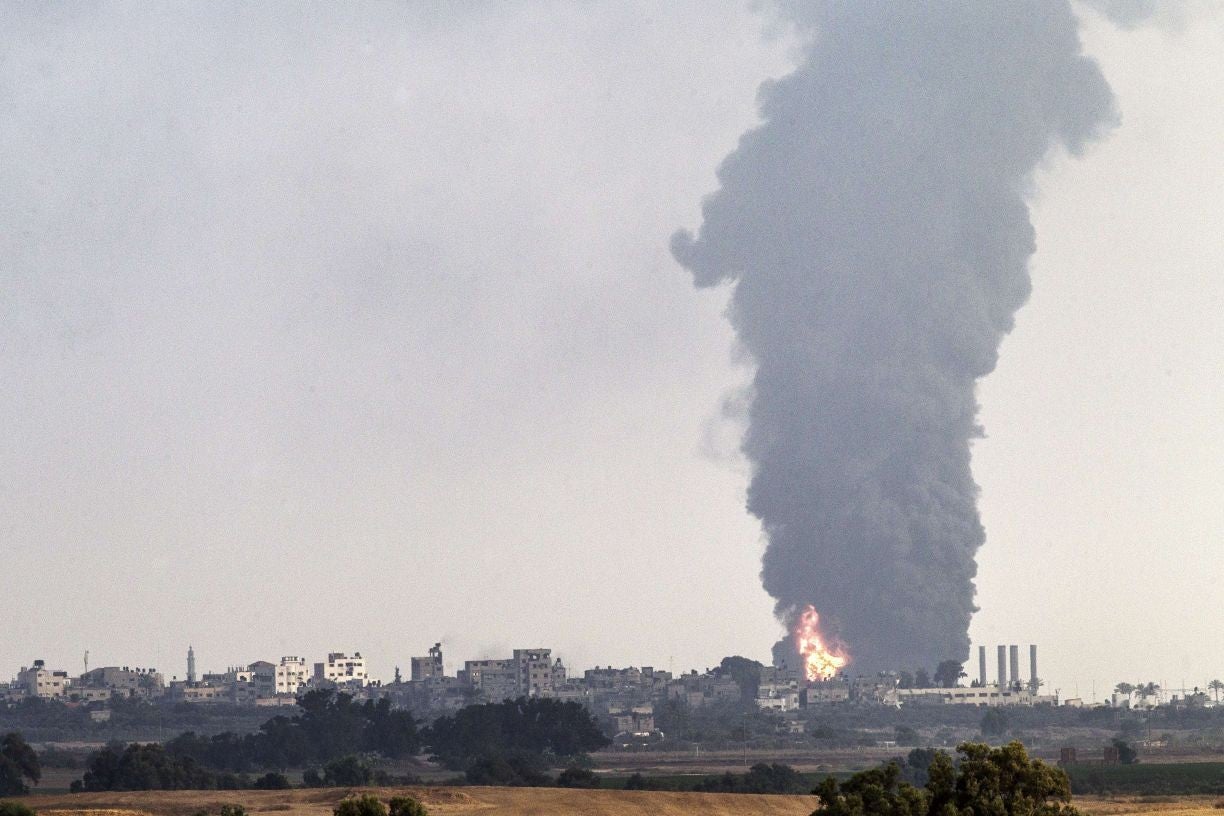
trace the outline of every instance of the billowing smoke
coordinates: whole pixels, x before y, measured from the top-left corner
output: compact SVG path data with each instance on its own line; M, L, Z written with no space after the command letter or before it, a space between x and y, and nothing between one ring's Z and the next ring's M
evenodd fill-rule
M933 0L919 4L886 0L843 0L787 9L811 39L798 70L760 91L762 126L748 133L719 169L720 189L705 201L699 235L682 231L673 236L672 251L701 288L731 283L729 318L757 364L743 449L755 468L747 499L767 538L761 577L785 622L811 602L829 631L849 645L858 671L933 665L942 658L967 659L977 551L984 541L970 466L970 441L980 435L974 384L996 366L998 346L1031 291L1027 265L1036 245L1025 197L1035 166L1057 145L1076 153L1114 121L1112 94L1095 64L1081 53L1076 20L1067 0Z

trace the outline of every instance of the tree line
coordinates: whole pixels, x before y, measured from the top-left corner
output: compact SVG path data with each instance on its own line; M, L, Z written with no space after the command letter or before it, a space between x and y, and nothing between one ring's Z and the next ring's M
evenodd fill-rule
M74 791L286 787L285 769L306 767L303 779L307 786L353 786L401 781L379 776L365 757L400 759L425 751L447 768L462 772L469 782L489 784L542 784L547 767L564 764L610 743L588 711L578 703L529 698L469 706L422 729L409 711L392 709L388 701L356 703L350 695L319 689L299 698L297 715L271 717L256 733L241 735L229 732L207 737L188 731L163 744L114 743L91 755L84 776L73 784ZM263 771L264 775L252 781L249 775Z

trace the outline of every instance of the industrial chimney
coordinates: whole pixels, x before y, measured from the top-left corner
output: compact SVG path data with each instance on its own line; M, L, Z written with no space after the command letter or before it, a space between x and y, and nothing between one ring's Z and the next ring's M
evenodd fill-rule
M1039 682L1037 666L1037 648L1036 644L1030 644L1029 648L1030 668L1030 679L1029 683L1031 691L1034 695L1038 693L1039 689L1038 681Z
M1009 648L1010 664L1010 683L1013 687L1020 682L1019 673L1019 658L1018 645L1011 645Z
M979 685L983 687L987 684L987 669L986 646L979 646Z
M997 648L997 657L998 667L997 682L1000 688L1007 686L1007 666L1006 645L999 645Z

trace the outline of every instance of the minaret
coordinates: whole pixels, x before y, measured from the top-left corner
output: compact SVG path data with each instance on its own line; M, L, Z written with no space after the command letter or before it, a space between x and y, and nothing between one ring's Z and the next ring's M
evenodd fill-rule
M187 658L187 682L192 684L197 683L195 657L193 647L189 646Z

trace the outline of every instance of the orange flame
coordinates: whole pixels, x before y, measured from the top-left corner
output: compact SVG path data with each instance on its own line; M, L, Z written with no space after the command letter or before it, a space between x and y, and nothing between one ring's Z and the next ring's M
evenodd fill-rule
M807 680L811 682L831 679L850 662L850 655L841 644L825 645L824 638L819 629L819 616L814 606L809 604L803 610L796 621L794 627L795 645L804 662Z

